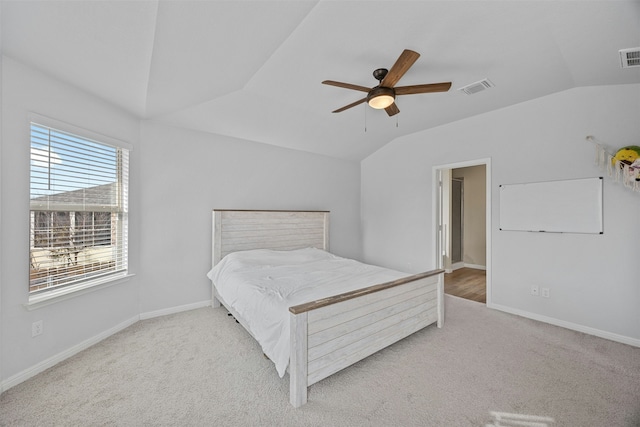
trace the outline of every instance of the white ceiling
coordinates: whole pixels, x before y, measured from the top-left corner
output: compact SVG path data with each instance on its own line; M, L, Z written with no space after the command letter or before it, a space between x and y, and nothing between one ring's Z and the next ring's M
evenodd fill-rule
M0 1L2 53L66 81L137 116L187 128L358 161L399 136L415 132L578 86L640 83L640 68L621 69L618 49L640 47L640 1L286 1ZM377 68L390 68L405 47L422 55L397 86L452 81L450 92L401 96L396 100L401 113L391 118L383 111L370 109L365 103L336 115L330 112L363 97L364 93L320 84L327 79L371 87L377 84L371 73ZM496 87L468 96L456 89L485 78L490 79Z

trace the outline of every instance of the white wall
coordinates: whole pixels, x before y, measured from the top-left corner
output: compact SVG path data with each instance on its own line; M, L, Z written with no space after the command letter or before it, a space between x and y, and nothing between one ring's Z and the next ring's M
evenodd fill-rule
M332 252L346 257L360 258L360 164L247 141L171 127L147 121L142 126L141 205L143 216L141 227L141 269L144 273L141 290L141 313L161 311L168 308L211 299L210 282L206 277L211 263L211 209L257 209L330 210L330 245Z
M338 254L412 272L431 268L435 259L431 252L432 166L492 157L493 193L499 184L601 175L593 164L593 148L583 139L588 133L615 145L637 144L640 133L640 85L575 89L397 140L359 164L218 136L142 122L94 97L3 56L1 67L2 98L0 152L0 266L0 382L9 385L84 344L134 320L141 314L157 313L210 300L210 287L205 275L210 265L210 213L212 208L281 209L319 209L332 211L331 249ZM28 252L29 112L34 112L131 143L130 234L130 267L135 276L126 282L30 311L23 308L28 298ZM492 238L493 301L499 307L543 316L638 340L640 336L640 290L635 272L640 197L608 181L605 185L605 235L545 235L497 232L497 196L493 199ZM530 297L528 290L533 283L552 288L550 299ZM44 334L31 339L31 323L43 319Z
M362 162L363 253L366 261L414 272L434 268L435 256L432 252L432 170L434 166L491 157L492 185L491 252L492 302L495 307L634 344L640 346L640 286L635 268L638 263L637 238L640 234L640 196L605 178L604 192L604 235L548 234L498 231L498 185L503 184L591 177L604 175L594 163L594 147L584 139L590 134L616 147L640 143L640 85L615 86L578 88L534 100L402 138L389 144ZM531 284L550 288L551 298L530 296ZM492 96L488 91L474 96Z
M210 299L210 284L205 275L211 263L211 212L213 208L331 210L331 248L335 253L360 259L360 164L225 137L193 132L138 120L100 100L6 57L2 61L2 110L0 228L2 234L0 287L0 338L0 389L10 387L69 355L86 345L135 321L141 316L151 316L207 303ZM29 111L131 143L134 147L130 161L130 271L136 275L123 283L29 311L23 305L28 301L29 135ZM43 319L44 334L31 338L31 323Z
M138 169L139 158L136 149L140 126L137 120L100 100L19 63L7 57L2 58L2 110L0 230L2 234L0 283L2 296L0 313L2 333L0 379L5 387L36 369L46 366L46 362L68 352L80 344L138 316L138 278L134 277L123 283L30 311L23 306L28 300L29 209L30 143L28 113L32 112L134 144L131 156L131 171ZM138 223L137 178L135 171L131 177L130 221L134 224ZM130 236L130 265L133 272L137 271L138 236L133 226ZM38 320L43 320L43 335L31 338L31 323Z
M2 85L3 87L3 57L1 53L2 51L2 31L0 31L0 165L2 165L2 145L3 135L2 126L3 96ZM0 385L2 380L3 352L3 334L1 322L2 316L2 274L0 273ZM2 198L0 195L0 242L4 241L2 231ZM3 265L2 246L0 243L0 272L3 270ZM2 22L2 7L0 4L0 22ZM2 187L2 173L0 173L0 192ZM0 393L2 390L2 386L0 386Z

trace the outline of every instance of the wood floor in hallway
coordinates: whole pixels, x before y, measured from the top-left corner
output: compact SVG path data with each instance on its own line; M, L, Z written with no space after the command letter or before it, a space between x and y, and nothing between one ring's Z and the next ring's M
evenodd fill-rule
M486 303L486 271L478 269L466 268L457 269L450 273L445 274L445 293L478 302Z

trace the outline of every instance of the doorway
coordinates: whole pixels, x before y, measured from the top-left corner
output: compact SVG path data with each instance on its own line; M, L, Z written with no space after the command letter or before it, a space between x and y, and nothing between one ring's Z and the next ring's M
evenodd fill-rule
M436 240L436 266L445 270L445 292L450 294L491 305L491 265L490 261L491 247L491 179L490 159L479 160L438 166L434 167L434 224Z

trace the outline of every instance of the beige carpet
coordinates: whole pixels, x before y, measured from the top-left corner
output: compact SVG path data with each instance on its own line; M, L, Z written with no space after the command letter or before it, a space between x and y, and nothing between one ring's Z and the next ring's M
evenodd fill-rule
M554 417L554 426L640 426L640 349L491 310L481 304L446 296L447 315L444 329L429 327L310 388L308 404L297 410L288 404L288 377L281 379L250 336L221 309L208 308L142 321L0 395L0 425L5 426L313 426L483 426L491 421L489 410Z

